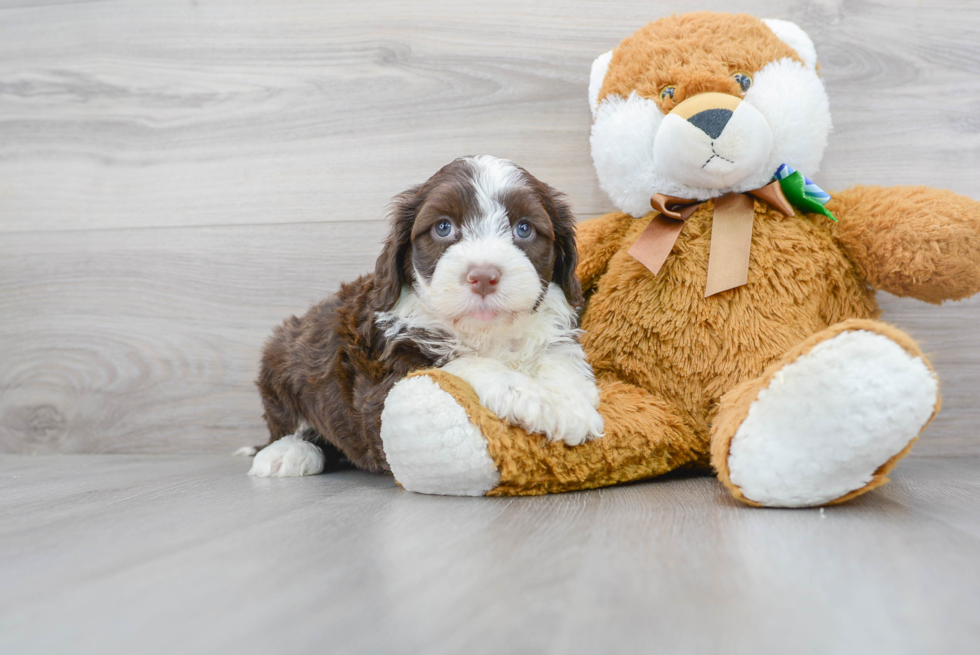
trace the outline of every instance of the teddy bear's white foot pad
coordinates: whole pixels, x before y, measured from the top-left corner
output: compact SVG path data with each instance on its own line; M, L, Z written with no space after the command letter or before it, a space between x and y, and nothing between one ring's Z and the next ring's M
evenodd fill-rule
M740 488L745 497L763 505L777 507L802 507L824 504L865 486L879 467L907 446L929 420L938 401L938 381L920 357L913 357L890 338L865 330L846 331L821 343L779 371L751 405L748 414L731 441L728 460L731 481Z
M396 480L407 490L427 494L481 496L498 485L500 475L487 450L487 443L478 427L471 422L465 410L428 376L418 376L399 381L388 394L382 414L381 436L387 461Z
M260 477L294 477L316 475L323 471L325 462L324 456L320 448L314 444L304 440L297 433L283 437L262 449L255 456L249 475Z

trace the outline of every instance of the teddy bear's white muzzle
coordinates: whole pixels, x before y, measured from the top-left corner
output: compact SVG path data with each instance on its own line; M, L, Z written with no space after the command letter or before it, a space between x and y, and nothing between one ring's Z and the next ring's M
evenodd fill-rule
M703 94L684 101L665 117L658 130L654 144L654 161L658 173L685 185L718 189L734 187L744 180L757 174L768 162L773 146L773 134L767 121L758 110L746 103L722 94ZM721 103L704 102L703 95L722 96L727 99ZM698 111L691 113L688 102L697 101Z

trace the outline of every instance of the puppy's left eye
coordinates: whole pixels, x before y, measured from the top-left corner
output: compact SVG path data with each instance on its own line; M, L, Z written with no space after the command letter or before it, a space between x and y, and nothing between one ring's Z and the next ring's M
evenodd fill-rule
M454 226L452 222L447 219L444 219L440 221L432 228L434 235L441 239L446 239L451 237L454 232Z
M743 93L747 92L752 85L753 80L749 75L742 73L735 73L732 77L740 86Z
M534 229L528 221L520 221L514 228L514 234L517 239L529 239L534 236Z

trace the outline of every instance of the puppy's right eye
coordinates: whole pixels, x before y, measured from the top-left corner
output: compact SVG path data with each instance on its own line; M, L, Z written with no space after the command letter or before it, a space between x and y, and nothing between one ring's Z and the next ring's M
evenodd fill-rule
M514 233L517 238L523 240L530 239L534 234L534 229L528 221L524 220L517 224L514 229Z
M453 234L455 229L453 223L447 219L443 219L436 224L433 228L433 234L440 239L445 239L450 238Z

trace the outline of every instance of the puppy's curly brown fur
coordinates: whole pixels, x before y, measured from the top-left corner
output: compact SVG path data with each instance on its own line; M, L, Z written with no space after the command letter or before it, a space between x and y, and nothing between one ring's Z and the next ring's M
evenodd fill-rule
M305 422L316 432L303 436L324 449L328 468L343 466L342 455L359 468L374 472L388 471L380 438L380 415L387 392L395 382L414 370L434 365L434 361L409 342L399 342L388 349L382 334L374 326L375 313L389 310L398 299L402 284L410 278L406 258L413 221L423 196L418 186L397 196L393 204L391 232L373 273L342 285L337 294L315 306L301 318L293 316L275 329L264 350L258 384L272 441L293 433Z

